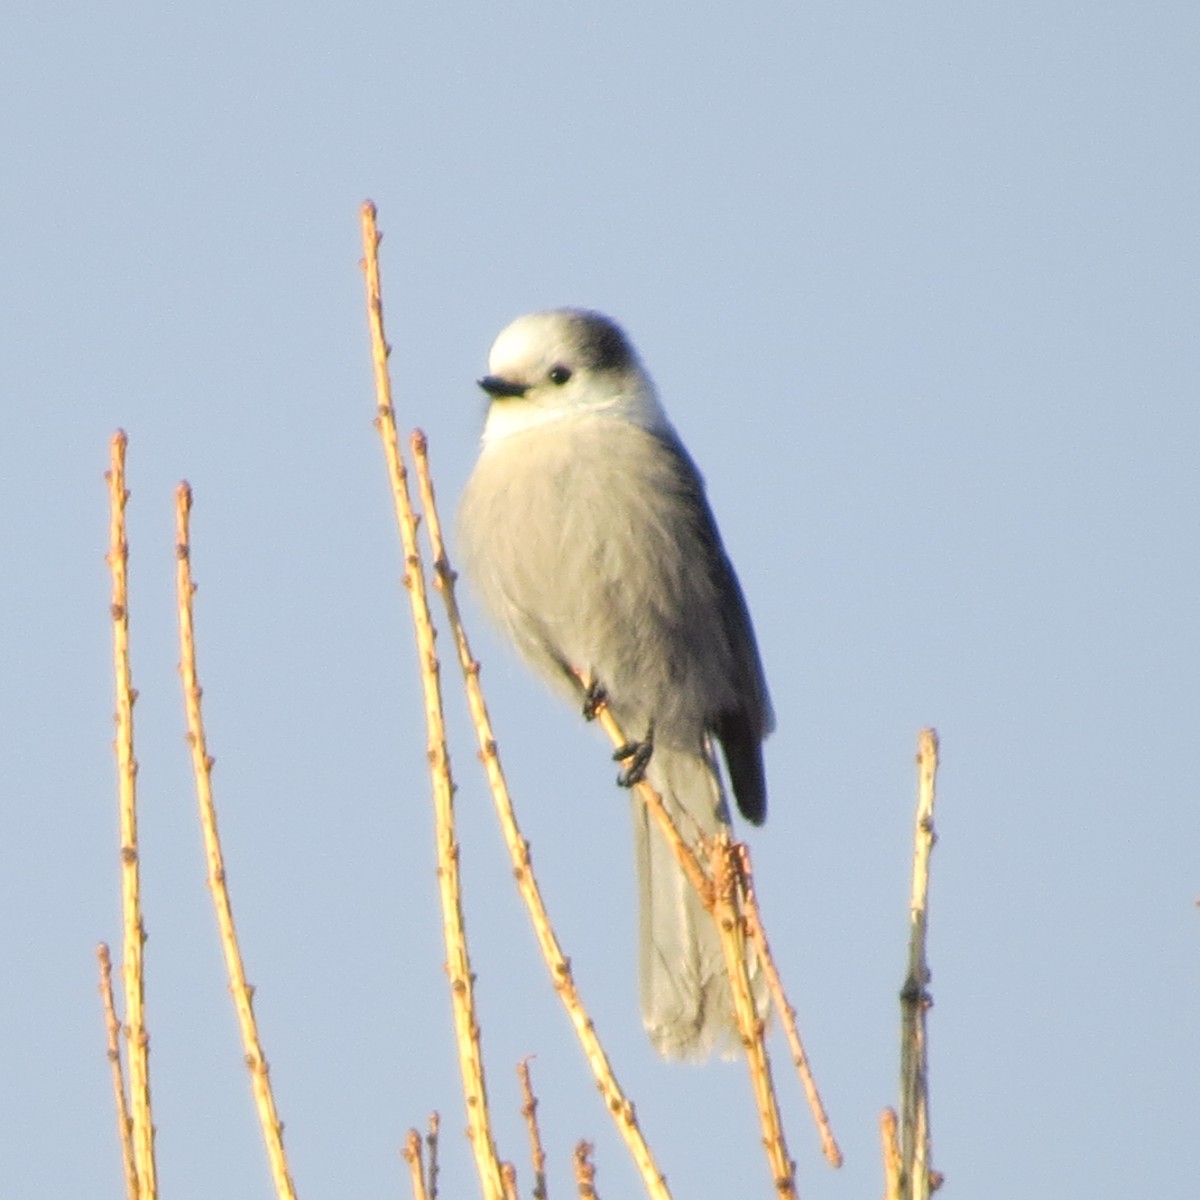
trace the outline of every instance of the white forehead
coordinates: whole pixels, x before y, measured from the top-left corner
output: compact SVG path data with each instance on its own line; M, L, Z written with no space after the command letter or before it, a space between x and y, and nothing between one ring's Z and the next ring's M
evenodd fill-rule
M572 348L574 340L571 320L567 315L556 312L541 312L519 317L504 329L496 338L489 353L488 368L492 374L503 376L507 373L520 372L542 364L548 365Z

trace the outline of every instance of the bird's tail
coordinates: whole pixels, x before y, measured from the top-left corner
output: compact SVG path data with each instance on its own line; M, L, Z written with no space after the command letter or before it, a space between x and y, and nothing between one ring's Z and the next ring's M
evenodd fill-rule
M650 814L634 793L633 811L640 904L640 987L643 1021L655 1049L668 1058L702 1059L715 1049L730 1054L736 1046L736 1024L730 987L716 925ZM728 812L715 763L703 754L676 749L657 744L647 768L646 780L660 795L685 840L695 847L701 836L711 837L729 825ZM751 966L751 983L760 1015L766 1011L766 995L757 962Z

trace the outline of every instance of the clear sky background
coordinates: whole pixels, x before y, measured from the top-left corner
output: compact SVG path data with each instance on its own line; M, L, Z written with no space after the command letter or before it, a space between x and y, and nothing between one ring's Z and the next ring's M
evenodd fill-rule
M378 202L400 422L427 429L441 497L450 511L475 456L484 400L474 385L495 332L520 312L569 302L607 310L625 324L702 470L757 624L780 724L768 747L772 816L750 839L769 925L847 1161L840 1174L824 1166L779 1041L775 1047L802 1195L811 1200L879 1195L878 1112L895 1099L917 729L936 724L944 745L931 923L933 1123L936 1163L961 1197L1195 1196L1200 1169L1198 681L1199 11L1193 3L763 4L39 4L10 0L0 26L0 396L3 404L0 724L3 764L0 1193L9 1198L122 1194L92 949L119 936L104 478L110 433L130 433L132 604L153 1077L162 1196L175 1200L271 1194L206 892L176 672L171 495L179 478L192 481L202 678L233 897L301 1197L406 1195L398 1149L406 1127L442 1110L444 1196L474 1195L442 967L420 694L382 459L374 432L356 212L366 196ZM476 619L473 632L519 811L575 973L678 1198L770 1194L743 1067L662 1064L639 1028L629 816L604 745ZM525 928L452 672L447 670L470 925L500 1148L528 1174L513 1064L532 1053L556 1195L564 1195L573 1140L595 1137L602 1195L635 1196L636 1184Z

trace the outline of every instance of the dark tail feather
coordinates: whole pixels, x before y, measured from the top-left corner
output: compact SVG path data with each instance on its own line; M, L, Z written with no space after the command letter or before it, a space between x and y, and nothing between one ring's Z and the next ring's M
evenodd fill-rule
M767 794L760 735L744 713L724 714L716 725L714 732L722 747L734 795L740 812L753 825L763 825L767 812Z

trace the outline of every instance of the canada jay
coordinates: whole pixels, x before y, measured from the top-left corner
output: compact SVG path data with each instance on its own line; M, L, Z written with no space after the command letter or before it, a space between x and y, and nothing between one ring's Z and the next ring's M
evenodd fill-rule
M764 821L767 803L761 744L774 725L771 706L747 606L706 500L703 481L658 401L653 384L619 325L595 311L564 309L521 316L498 335L480 385L491 398L480 457L462 500L458 527L466 574L491 615L533 667L586 710L605 701L638 752L625 754L624 784L643 776L662 797L685 838L695 843L730 823L713 746L719 742L738 809L755 826ZM639 800L634 812L640 903L640 987L643 1018L653 1044L664 1056L698 1058L733 1045L732 1000L714 923Z

